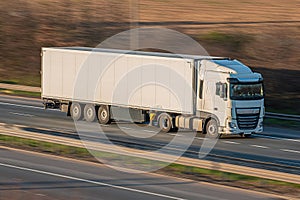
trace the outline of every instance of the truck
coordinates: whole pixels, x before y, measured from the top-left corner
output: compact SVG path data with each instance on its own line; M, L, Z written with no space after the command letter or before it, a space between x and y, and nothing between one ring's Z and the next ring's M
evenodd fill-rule
M75 120L84 120L88 122L93 122L97 121L101 124L108 124L114 121L127 121L139 123L147 123L160 128L162 132L176 131L180 129L188 129L201 132L217 138L222 135L235 134L245 136L263 132L264 102L264 95L263 78L261 74L253 72L249 67L237 60L225 57L219 57L153 52L81 47L43 47L41 54L41 90L41 97L46 109L59 109ZM145 79L152 84L145 84Z

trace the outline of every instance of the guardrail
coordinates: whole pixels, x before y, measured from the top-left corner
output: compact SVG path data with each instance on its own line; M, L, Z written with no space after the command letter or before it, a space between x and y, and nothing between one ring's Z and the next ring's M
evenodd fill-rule
M266 112L265 116L266 118L277 119L285 120L296 121L300 122L300 115L292 115L286 114L276 113Z

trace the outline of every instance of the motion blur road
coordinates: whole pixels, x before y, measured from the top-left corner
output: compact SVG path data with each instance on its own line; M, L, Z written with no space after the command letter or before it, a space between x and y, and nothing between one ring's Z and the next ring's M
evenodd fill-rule
M155 199L177 199L226 200L237 199L241 200L254 199L275 199L274 196L211 184L151 174L129 174L113 170L103 165L78 161L46 155L15 150L4 147L0 147L0 199L20 200L27 199L52 200L53 199L90 199L106 199L104 200L113 199L140 199L146 200Z
M300 174L300 131L296 130L271 127L265 127L263 134L258 135L254 135L250 138L242 138L239 136L233 136L220 139L209 155L203 159L253 167L255 167L296 174ZM54 110L43 110L42 100L21 98L2 95L0 98L0 123L23 125L28 126L27 130L44 134L51 134L63 137L79 138L76 132L73 120L64 113ZM121 131L117 124L113 124L102 128L109 139L116 144L134 148L150 150L158 149L168 144L173 138L175 134L157 134L150 138L141 138L133 137ZM193 143L184 156L193 157L197 158L200 147L203 141L203 135L199 134L195 139ZM128 122L121 125L128 131L134 132L134 126ZM145 127L142 131L148 132L151 131L151 127ZM180 132L178 134L183 136L189 132ZM45 127L48 131L44 132ZM94 139L91 135L90 140Z

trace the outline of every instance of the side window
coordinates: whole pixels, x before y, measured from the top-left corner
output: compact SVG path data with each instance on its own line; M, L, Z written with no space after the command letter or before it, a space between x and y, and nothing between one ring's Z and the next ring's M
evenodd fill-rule
M227 93L228 87L227 83L225 83L217 82L216 85L216 95L219 96L225 100L227 100Z
M216 95L219 96L221 95L221 89L222 83L221 82L217 82L216 85Z
M199 92L199 98L202 99L203 97L203 82L205 81L201 80L200 79Z

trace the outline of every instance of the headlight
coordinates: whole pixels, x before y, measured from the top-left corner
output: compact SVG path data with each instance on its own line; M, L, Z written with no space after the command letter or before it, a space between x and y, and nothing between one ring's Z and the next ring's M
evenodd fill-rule
M232 122L229 122L228 124L230 128L235 129L237 128L236 123Z

